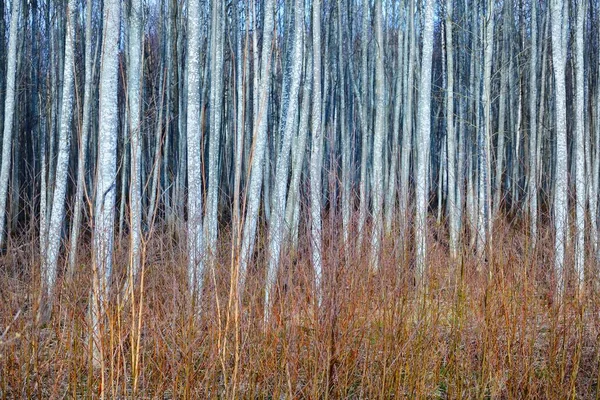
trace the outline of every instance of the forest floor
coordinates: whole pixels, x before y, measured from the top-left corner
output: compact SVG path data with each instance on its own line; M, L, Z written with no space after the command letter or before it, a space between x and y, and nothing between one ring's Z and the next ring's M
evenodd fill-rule
M493 245L486 261L480 263L467 243L458 262L450 259L443 239L445 233L431 221L427 291L415 289L414 274L398 233L385 240L378 271L368 270L368 249L342 248L339 229L325 228L323 301L320 310L315 312L309 246L301 241L297 253L284 255L272 317L265 326L262 316L261 288L264 254L257 254L240 309L230 275L235 272L229 236L223 232L217 267L207 270L202 307L194 314L187 293L185 241L156 235L146 243L144 276L125 304L116 296L109 301L99 334L92 335L87 311L91 278L91 248L81 248L78 271L72 281L62 277L49 321L36 323L39 294L39 246L34 240L11 244L0 260L0 398L96 398L101 391L109 398L433 398L546 398L597 398L600 356L600 292L596 283L586 285L585 294L576 295L571 286L558 302L553 293L551 234L542 231L535 253L529 250L525 227L501 224L494 229ZM124 277L128 259L126 245L116 248L115 277ZM92 362L93 339L101 343L101 361ZM588 263L589 276L598 276L593 262Z

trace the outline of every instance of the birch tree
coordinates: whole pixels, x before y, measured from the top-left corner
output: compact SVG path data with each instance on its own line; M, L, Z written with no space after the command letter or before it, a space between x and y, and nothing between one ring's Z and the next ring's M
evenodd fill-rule
M585 220L586 198L587 192L585 174L585 130L584 79L584 36L585 0L577 0L575 33L576 51L575 67L576 69L576 77L575 81L576 89L575 102L576 106L575 131L575 179L576 199L575 216L576 220L575 229L576 238L575 245L575 268L579 286L583 284L584 278L585 248L585 232L586 225Z
M9 181L10 164L12 144L13 126L15 114L16 85L17 39L21 0L12 0L9 34L6 74L6 85L4 107L4 121L2 144L2 157L0 167L0 248L5 245L7 234L6 227L7 201Z
M198 299L202 291L202 281L204 268L203 251L202 208L202 177L201 162L200 83L200 4L200 0L189 0L187 22L188 33L187 54L187 134L187 165L188 195L187 199L188 211L187 227L188 231L188 277L189 289Z
M459 232L458 228L459 220L458 209L459 205L456 199L457 184L456 179L456 140L454 122L454 65L453 42L453 0L446 0L446 13L445 28L447 73L446 102L446 118L448 181L448 203L449 225L449 240L450 252L453 258L457 256L459 237Z
M555 270L558 296L561 296L564 288L564 268L565 248L568 218L568 208L567 197L568 185L567 178L568 174L567 147L566 97L565 73L566 57L567 17L568 11L566 3L561 0L551 0L550 7L552 23L551 33L552 51L552 62L554 75L556 124L555 129L556 143L555 166L554 209L555 244Z
M275 180L275 186L273 194L270 230L269 255L270 257L266 283L271 284L275 281L280 258L280 253L284 237L284 222L290 160L290 152L298 121L298 99L303 60L304 12L304 2L300 0L294 0L294 24L293 43L289 60L290 64L285 66L288 76L287 80L289 88L284 86L281 90L289 92L283 95L289 97L288 105L281 108L279 135L281 139L281 145L277 156Z
M322 174L323 144L321 112L321 98L322 94L321 81L321 0L313 0L312 18L313 72L312 113L311 134L312 132L311 145L310 170L310 205L311 227L311 247L312 261L315 277L315 288L317 295L317 304L320 305L321 299L322 255L322 232L321 209L321 184Z
M537 37L537 1L531 1L531 49L530 72L530 98L529 111L530 115L529 134L529 178L528 182L529 200L530 234L533 248L535 248L537 239L538 200L537 173L537 138L538 134L537 129L537 90L538 86L537 75L537 54L538 50Z
M206 214L204 224L206 240L206 246L205 253L209 258L211 269L214 265L214 260L216 256L218 224L219 164L219 147L221 132L223 81L223 24L222 12L223 2L219 0L213 0L212 5L211 72L211 119L208 158L208 188L206 210Z
M269 104L272 45L272 35L274 27L274 7L273 0L265 0L264 7L263 38L260 61L261 66L260 80L255 100L258 104L255 116L253 131L253 149L251 161L250 181L246 191L247 205L242 241L240 261L240 288L244 288L247 265L254 249L259 207L263 182L264 162L267 137L267 117ZM265 318L268 318L268 308L270 304L270 294L267 289L265 293Z
M594 153L595 155L592 169L589 173L592 178L592 193L590 197L590 208L592 231L592 237L591 239L593 243L594 255L596 258L596 262L600 262L600 246L598 230L599 211L598 198L600 190L600 85L598 85L596 91L596 129L594 143ZM597 56L597 71L599 77L600 75L600 50Z
M409 200L409 185L411 158L413 144L412 140L413 130L413 104L415 71L416 49L414 18L410 17L415 15L415 0L410 0L409 14L409 36L408 45L409 49L408 65L405 71L404 90L405 104L403 114L401 157L399 199L399 206L400 228L403 235L402 239L406 240L405 234L408 230Z
M429 155L431 143L431 88L433 41L433 21L434 17L432 0L425 0L423 11L424 24L423 29L423 37L421 71L419 90L418 111L417 151L416 164L416 196L415 201L416 205L415 226L416 256L416 268L417 278L420 284L426 285L427 241L427 216L429 184L428 179Z
M103 10L103 34L102 61L100 71L99 113L98 152L95 201L94 212L94 255L96 283L94 292L96 296L95 303L100 305L105 299L112 270L112 263L114 235L114 216L116 188L117 128L118 109L117 104L118 62L118 48L120 29L120 2L116 0L105 0ZM100 316L100 309L96 309L96 317Z
M142 150L141 130L142 126L141 103L143 94L142 89L143 51L143 35L142 4L140 0L131 0L129 15L129 34L128 49L129 53L128 94L128 107L131 157L131 177L130 196L131 262L131 278L137 277L140 269L141 256L142 190L142 179L141 172Z
M59 137L58 155L57 160L54 192L50 222L48 233L48 247L42 268L43 283L51 300L54 289L57 273L57 264L62 236L61 232L65 213L64 207L67 188L67 179L69 163L73 109L74 65L74 52L76 4L74 0L69 0L67 6L67 19L66 23L64 68L63 75L62 103Z
M385 120L387 117L387 112L384 89L385 82L384 61L384 49L382 13L382 6L380 1L376 1L375 6L375 116L373 149L373 188L372 192L373 212L373 224L371 244L371 256L370 263L372 268L378 268L378 260L381 243L381 239L383 227L382 213L383 199L383 177L384 173L383 168L383 146L385 138Z
M368 66L368 42L367 40L369 24L369 0L362 0L362 31L363 37L361 41L361 68L360 72L361 92L355 91L359 100L359 115L361 123L361 131L362 135L361 142L361 162L360 166L359 203L358 232L359 232L358 245L359 250L362 246L363 238L363 231L367 215L367 194L368 174L369 150L370 124L368 121L367 111L369 91L368 76L367 72ZM316 77L313 70L313 79L316 79ZM313 65L314 63L314 55L313 57ZM350 66L353 66L351 61Z
M478 147L478 162L479 166L478 175L479 179L478 188L478 212L477 235L477 250L480 257L484 254L488 241L491 237L490 206L491 196L490 169L490 141L492 125L491 114L491 80L493 49L494 18L493 1L487 1L486 6L486 19L483 31L485 35L482 42L484 51L483 72L483 80L482 103L484 120L482 128L479 132Z
M89 137L91 126L92 90L92 86L94 71L92 68L93 63L92 50L93 45L92 32L92 0L86 0L85 41L85 47L84 56L85 60L84 73L84 89L83 114L80 131L80 137L78 149L77 168L77 175L75 199L75 203L73 211L73 219L70 236L69 264L68 271L70 277L72 277L75 271L82 216L83 200L86 171L87 164L86 159Z

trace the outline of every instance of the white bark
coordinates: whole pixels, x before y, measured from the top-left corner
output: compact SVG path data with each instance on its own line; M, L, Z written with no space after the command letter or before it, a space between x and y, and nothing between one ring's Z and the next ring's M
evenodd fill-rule
M61 234L65 212L64 205L66 196L71 137L71 128L73 109L74 65L75 9L76 5L74 0L69 0L67 7L67 15L65 41L65 52L62 95L58 153L52 209L48 234L48 248L42 266L42 283L47 291L51 302L57 274L57 264L62 236Z
M200 28L200 0L189 0L187 21L188 25L187 70L187 146L188 202L188 269L189 289L198 299L202 292L202 282L204 262L203 258L202 201L201 137L200 104Z
M453 22L453 5L452 0L446 0L446 17L445 26L447 74L446 101L446 119L447 149L448 193L447 198L448 206L449 228L449 239L450 253L453 258L457 256L459 237L459 229L458 206L456 199L456 139L454 123L454 63L452 26Z
M567 135L566 112L566 96L565 73L566 58L567 4L562 0L551 0L551 7L552 27L551 32L553 64L555 87L555 99L556 125L555 129L556 141L554 205L555 245L555 270L558 296L562 295L564 287L564 268L565 246L568 218L568 211L567 194L568 188Z
M159 193L160 189L161 150L163 146L163 126L165 98L167 79L168 74L165 70L165 57L163 56L160 61L159 86L160 84L159 95L157 125L155 130L154 151L154 156L150 164L152 169L150 192L150 199L146 215L147 223L150 224L153 222L156 210L160 201Z
M73 212L73 220L70 237L70 245L68 274L72 277L75 271L79 234L81 225L84 189L86 170L86 158L89 138L91 105L91 98L93 75L92 64L93 66L92 53L92 0L86 0L85 48L85 58L83 115L81 127L81 135L79 143L79 148L77 166L77 178L75 200L75 204Z
M212 268L216 257L218 227L219 159L219 148L222 116L223 78L223 35L222 0L213 0L212 4L211 77L211 91L210 98L211 106L210 117L211 117L208 160L208 188L205 220L204 225L206 239L205 246L205 253L208 258L209 264Z
M509 28L504 28L502 36L500 78L500 90L498 112L498 133L496 157L495 171L493 213L496 218L500 207L502 192L502 184L504 168L505 144L505 130L506 112L507 82L510 69L507 65L507 52L506 47L509 46L508 38ZM506 3L504 10L508 7L508 3Z
M375 117L373 151L373 185L372 194L373 222L371 242L371 248L370 267L378 270L379 250L380 252L383 224L382 214L383 198L383 189L384 185L383 178L384 174L383 165L383 148L385 137L385 121L387 117L387 108L385 98L384 48L385 44L383 38L383 22L381 1L376 1L375 6Z
M592 193L590 197L590 209L592 229L592 241L596 262L600 264L600 247L598 229L599 210L598 195L600 191L600 87L597 87L596 94L596 125L594 149L593 165L591 173L592 175ZM598 70L599 77L600 75L600 53L599 51L597 60Z
M314 0L312 12L313 52L313 81L312 104L312 119L311 130L312 136L310 166L310 205L311 227L311 246L312 264L314 269L316 297L319 306L321 302L322 254L322 232L321 211L322 181L323 143L322 121L321 110L322 106L321 69L321 13L322 5L320 0Z
M116 171L118 122L118 74L119 70L118 49L120 33L120 0L105 0L103 10L103 22L102 61L100 71L98 151L96 191L95 195L93 245L94 255L94 282L92 316L92 328L97 335L100 327L99 322L104 312L104 304L108 291L112 268L112 259L113 253L116 185L117 169ZM98 348L94 347L95 357L99 356Z
M357 247L359 251L362 247L363 237L363 232L367 214L367 196L368 174L369 149L370 125L368 118L368 105L369 87L367 75L368 59L368 39L367 41L369 22L369 0L363 0L362 5L362 29L363 39L361 40L362 54L361 77L361 96L358 100L361 125L361 159L360 172L359 195L358 241Z
M346 85L344 47L343 43L345 30L344 28L347 21L346 9L343 2L338 2L338 46L340 90L340 119L342 163L342 192L341 196L343 240L344 250L345 254L348 255L349 243L350 222L352 206L352 195L351 182L352 176L350 132L346 124Z
M266 0L264 4L263 43L262 41L260 79L258 85L258 91L254 93L254 101L258 104L255 116L255 123L253 129L253 149L251 160L250 182L247 188L247 207L242 240L242 249L240 259L240 289L243 290L245 283L245 276L247 267L254 249L258 219L258 214L261 197L261 191L263 183L263 178L266 144L271 70L272 40L274 25L274 5L273 0ZM265 308L270 306L270 299L265 296ZM263 317L268 318L268 313Z
M425 0L423 12L424 16L421 72L419 91L417 145L416 172L416 204L415 227L416 253L416 271L419 284L426 285L427 247L427 221L428 193L429 189L428 178L429 157L431 141L431 91L433 40L433 22L434 18L433 5L433 0Z
M47 245L48 239L48 221L47 198L47 176L48 166L46 152L47 133L46 130L47 123L43 121L40 131L40 158L41 162L40 197L40 223L39 227L40 231L40 254L43 260L46 258Z
M391 233L393 218L395 212L396 200L396 192L398 184L397 172L400 155L400 122L403 103L404 87L404 75L406 69L404 63L406 58L405 51L407 47L407 39L408 35L402 33L402 29L398 29L397 48L395 94L395 101L393 113L392 140L391 160L387 185L385 203L385 234L388 235Z
M288 191L286 208L285 225L287 226L290 240L294 249L297 247L299 207L299 197L301 174L305 156L310 109L310 96L312 84L312 61L309 53L305 58L305 73L301 105L299 129L295 138L293 147L292 172Z
M267 274L267 291L271 291L276 279L283 240L287 235L284 234L284 222L291 147L294 134L298 121L298 98L302 68L303 32L304 4L303 0L295 0L294 10L294 31L292 53L289 63L286 67L289 78L285 80L289 83L289 87L283 87L283 91L288 92L289 100L288 107L281 107L280 126L281 147L278 152L274 185L271 218L269 229L269 264Z
M584 277L585 249L585 230L586 226L585 221L586 196L587 192L585 174L585 136L584 73L584 36L585 0L577 0L577 14L575 34L576 48L575 70L576 75L575 84L575 103L576 107L575 120L575 164L576 214L575 235L576 233L575 250L575 269L578 279L579 286L583 285Z
M402 141L401 152L400 182L399 195L399 205L400 227L402 234L401 241L407 239L405 235L408 229L409 204L410 162L412 147L413 123L413 102L416 50L415 29L414 25L415 5L415 0L410 0L410 9L408 14L409 26L409 37L408 41L409 53L405 70L404 83L404 96L406 100L403 110Z
M12 0L11 17L7 58L6 79L6 85L4 109L4 120L2 148L2 158L0 168L0 247L4 246L7 235L5 224L6 222L6 205L8 193L12 141L13 125L15 109L16 89L16 83L17 39L21 0Z
M100 271L100 275L104 280L101 284L106 285L111 273L112 261L114 222L114 212L116 185L116 173L118 112L117 105L118 65L118 48L120 20L120 2L116 0L105 0L103 13L104 31L101 69L100 70L100 87L98 152L97 181L95 201L94 243L96 267Z
M477 251L479 256L483 255L491 235L490 208L490 148L490 141L492 125L491 116L491 75L493 51L493 43L494 21L493 2L488 0L486 8L487 9L485 25L483 29L485 36L483 40L484 51L482 104L484 117L483 126L479 131L478 161L479 165L478 210L477 239Z
M530 105L529 144L529 172L528 179L530 232L531 247L535 248L537 239L537 206L538 200L537 196L538 192L537 183L537 159L536 155L537 151L537 83L537 54L538 50L537 39L537 2L533 0L531 4L532 9L531 26L531 49L530 72Z
M134 280L138 275L141 259L141 232L142 210L141 195L142 197L141 174L142 142L141 137L141 126L142 74L143 53L142 48L143 41L142 22L142 5L141 0L132 0L129 18L129 64L128 85L129 125L131 153L130 157L131 161L130 209L131 249L131 270Z

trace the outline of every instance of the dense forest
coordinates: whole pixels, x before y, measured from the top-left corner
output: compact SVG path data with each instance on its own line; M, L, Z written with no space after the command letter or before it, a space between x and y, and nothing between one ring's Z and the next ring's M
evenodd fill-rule
M600 395L600 203L600 0L0 0L0 125L2 129L0 177L0 398L595 398Z

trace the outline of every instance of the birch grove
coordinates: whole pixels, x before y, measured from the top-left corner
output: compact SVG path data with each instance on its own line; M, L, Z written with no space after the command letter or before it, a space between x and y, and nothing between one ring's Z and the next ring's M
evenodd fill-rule
M600 0L503 1L485 0L352 0L335 2L316 0L71 0L0 0L0 121L2 141L0 172L0 246L5 257L16 256L28 239L35 244L36 269L29 274L44 294L40 299L56 316L66 286L82 274L89 277L86 300L95 333L101 330L113 301L122 306L131 299L120 297L124 287L140 298L151 293L143 279L160 271L171 276L173 291L185 293L198 321L214 312L223 332L256 316L249 311L257 304L265 327L304 313L284 302L289 294L307 299L314 316L339 302L354 283L341 281L344 271L358 259L371 280L389 273L406 281L415 293L429 293L448 282L430 281L431 270L443 259L457 281L470 268L493 283L521 266L497 267L512 256L496 252L506 230L525 244L514 252L541 259L550 266L528 266L527 276L559 303L575 292L581 299L598 284L600 183ZM172 252L168 260L155 255L164 248ZM243 343L247 333L240 329L235 344Z

